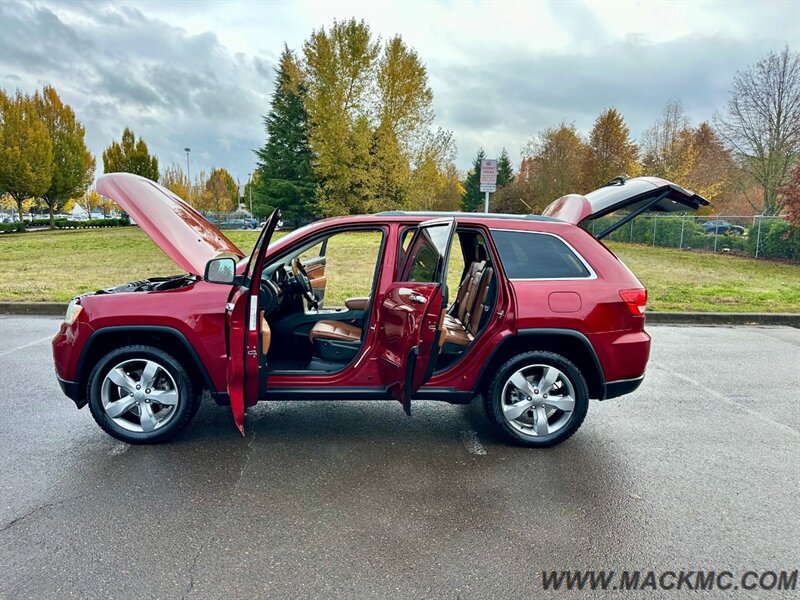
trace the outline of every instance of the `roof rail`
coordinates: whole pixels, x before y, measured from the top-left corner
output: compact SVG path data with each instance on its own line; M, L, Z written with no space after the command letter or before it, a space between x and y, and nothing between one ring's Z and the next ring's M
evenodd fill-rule
M411 216L418 216L435 218L442 217L486 218L514 220L547 221L553 221L558 220L553 218L540 215L524 214L491 213L465 212L413 211L393 210L379 212L374 214L374 216L394 217Z

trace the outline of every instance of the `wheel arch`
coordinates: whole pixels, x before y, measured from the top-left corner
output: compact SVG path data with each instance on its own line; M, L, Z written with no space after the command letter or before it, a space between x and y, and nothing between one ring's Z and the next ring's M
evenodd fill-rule
M576 330L551 328L519 329L516 334L508 336L497 345L489 359L484 365L479 378L478 390L484 394L493 376L504 362L514 355L529 351L549 351L562 355L576 365L586 380L590 398L603 400L606 396L606 386L601 364L591 343L585 335Z
M99 329L93 332L85 344L77 364L77 379L81 395L79 408L88 402L88 380L94 364L104 355L117 348L130 345L146 345L158 348L173 356L185 368L192 382L202 382L202 388L208 389L215 398L218 394L206 367L184 334L172 327L143 325L139 326L112 326Z

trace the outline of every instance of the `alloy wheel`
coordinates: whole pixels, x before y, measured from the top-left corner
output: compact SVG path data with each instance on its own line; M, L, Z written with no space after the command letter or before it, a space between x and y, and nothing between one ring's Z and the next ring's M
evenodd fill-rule
M129 431L143 433L149 433L166 425L175 416L180 399L180 395L174 378L166 368L157 362L149 359L129 359L118 364L109 370L101 385L101 400L104 411L117 425Z
M575 409L575 389L573 384L563 372L554 366L543 364L535 364L523 367L512 374L503 387L501 399L502 414L507 423L515 430L524 436L539 438L557 433L567 425Z

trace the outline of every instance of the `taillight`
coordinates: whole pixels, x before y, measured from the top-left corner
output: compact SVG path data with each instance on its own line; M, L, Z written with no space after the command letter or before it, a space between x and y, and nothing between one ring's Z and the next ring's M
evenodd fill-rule
M631 289L629 290L620 290L619 295L626 304L632 315L637 316L642 316L645 312L647 301L647 293L646 289Z

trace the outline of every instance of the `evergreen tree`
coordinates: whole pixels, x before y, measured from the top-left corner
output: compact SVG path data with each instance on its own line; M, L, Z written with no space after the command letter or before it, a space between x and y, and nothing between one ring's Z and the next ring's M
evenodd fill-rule
M480 147L474 160L472 169L469 172L464 184L465 191L462 201L462 210L469 212L473 212L483 205L484 195L480 190L480 178L481 162L485 157L484 149Z
M513 167L508 154L507 150L503 148L497 163L497 186L498 190L513 182L514 176Z
M275 208L279 208L284 219L295 222L310 217L316 184L312 174L312 155L308 141L308 118L304 103L305 88L300 67L293 52L285 47L280 59L269 113L264 118L267 140L264 146L256 152L258 159L258 172L253 184L254 213L265 215Z

